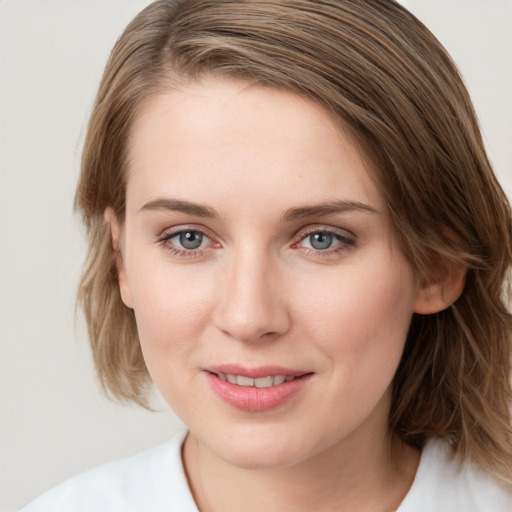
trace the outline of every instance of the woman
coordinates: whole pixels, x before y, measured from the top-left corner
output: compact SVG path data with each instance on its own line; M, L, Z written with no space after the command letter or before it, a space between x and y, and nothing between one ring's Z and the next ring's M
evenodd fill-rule
M133 20L115 46L103 78L89 126L76 200L89 232L89 254L79 296L86 317L97 370L104 387L116 397L145 405L145 393L151 380L190 430L162 447L71 479L28 506L26 510L250 510L511 511L510 316L506 306L507 275L512 259L510 206L489 165L467 91L445 50L420 22L394 1L159 1L151 4Z

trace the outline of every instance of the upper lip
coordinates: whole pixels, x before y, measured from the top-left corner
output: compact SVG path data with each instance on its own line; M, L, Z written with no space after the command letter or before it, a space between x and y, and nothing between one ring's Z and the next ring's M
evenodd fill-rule
M223 364L221 365L209 366L202 369L208 372L217 374L220 373L232 375L244 376L256 379L259 378L271 376L276 376L295 377L303 375L310 372L299 369L288 368L275 365L269 365L254 367L248 367L235 364Z

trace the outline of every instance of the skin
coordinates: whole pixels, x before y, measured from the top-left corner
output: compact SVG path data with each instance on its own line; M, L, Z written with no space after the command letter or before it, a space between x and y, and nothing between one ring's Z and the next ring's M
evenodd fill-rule
M452 298L447 287L424 287L396 245L384 204L356 148L321 106L288 92L268 89L241 82L209 78L151 98L134 123L130 144L125 221L122 227L110 209L105 214L111 225L115 245L121 245L117 263L122 300L135 311L141 345L148 369L163 397L191 430L182 453L191 488L200 510L333 510L344 511L395 510L412 484L420 454L391 438L386 427L390 405L390 385L399 362L413 311L434 312ZM314 373L302 390L278 408L259 412L243 412L221 401L208 385L204 367L229 363L247 366L278 365ZM331 211L321 210L289 214L294 209L342 201L365 206ZM204 233L200 249L189 250L180 245L180 230ZM332 246L321 250L313 246L312 233L334 232ZM184 207L175 201L185 201L204 206L206 212Z

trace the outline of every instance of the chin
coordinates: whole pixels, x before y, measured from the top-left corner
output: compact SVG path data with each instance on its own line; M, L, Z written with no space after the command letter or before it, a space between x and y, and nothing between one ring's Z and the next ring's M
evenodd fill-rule
M267 469L275 469L292 466L299 463L308 458L315 449L309 449L307 442L299 436L291 434L288 427L284 433L269 428L266 432L249 432L254 429L249 428L236 432L232 430L217 440L209 443L210 449L226 462L237 467L250 470Z

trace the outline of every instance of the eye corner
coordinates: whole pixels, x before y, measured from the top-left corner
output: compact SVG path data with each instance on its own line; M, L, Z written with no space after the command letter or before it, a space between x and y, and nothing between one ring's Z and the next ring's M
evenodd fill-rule
M211 257L211 250L218 249L222 247L220 243L208 232L202 227L186 225L182 225L164 229L156 238L156 243L160 246L175 259L180 260L207 259L210 254Z
M316 258L332 258L338 256L350 249L356 246L356 236L348 230L320 225L314 225L306 228L300 231L296 234L296 240L291 244L291 248L297 250L302 250L309 256ZM313 239L314 235L318 238L316 247Z

